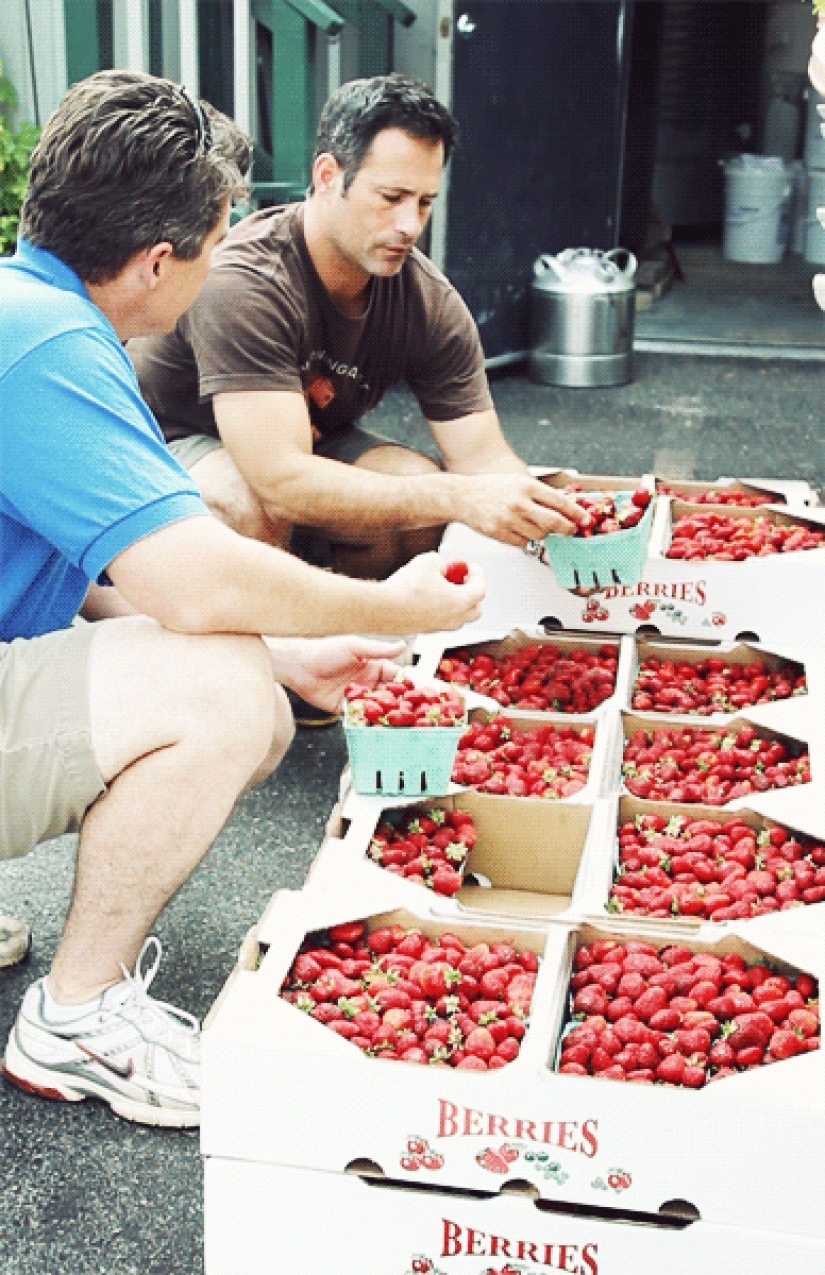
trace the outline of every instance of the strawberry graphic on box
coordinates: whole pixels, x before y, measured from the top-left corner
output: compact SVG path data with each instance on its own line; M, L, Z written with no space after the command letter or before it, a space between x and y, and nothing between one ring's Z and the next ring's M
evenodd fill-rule
M476 1160L480 1167L488 1171L499 1174L507 1174L509 1170L509 1163L507 1159L494 1149L489 1147L476 1156Z
M400 1167L406 1171L415 1171L421 1168L431 1171L436 1171L442 1168L444 1164L444 1157L431 1149L427 1140L419 1135L411 1135L407 1141L406 1153L402 1154L400 1158Z
M611 1168L608 1173L607 1183L610 1188L619 1192L627 1189L631 1186L632 1179L630 1174L621 1168Z
M413 1256L407 1275L446 1275L440 1268L438 1268L432 1260L422 1254Z

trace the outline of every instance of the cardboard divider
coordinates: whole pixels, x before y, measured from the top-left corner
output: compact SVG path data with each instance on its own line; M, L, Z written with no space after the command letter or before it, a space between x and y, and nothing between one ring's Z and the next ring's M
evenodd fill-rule
M467 858L464 886L450 898L387 871L369 857L370 840L380 821L395 814L397 808L360 810L353 820L344 819L341 810L334 826L340 835L327 836L310 869L307 886L321 889L346 888L358 899L362 881L382 877L387 897L395 897L400 905L414 899L440 916L469 918L476 915L506 923L512 920L542 922L584 905L585 885L592 873L590 861L594 854L606 858L610 831L601 801L591 806L488 796L466 789L462 794L415 806L411 809L453 808L469 812L479 835Z
M651 475L622 476L612 475L582 474L574 469L562 469L540 477L545 484L558 490L565 491L570 484L575 484L577 490L587 493L606 491L611 492L629 490L644 487L653 492L654 481Z

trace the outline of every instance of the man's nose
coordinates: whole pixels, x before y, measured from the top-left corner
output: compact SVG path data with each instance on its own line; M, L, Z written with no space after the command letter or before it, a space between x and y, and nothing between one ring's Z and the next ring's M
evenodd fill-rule
M408 200L399 205L395 222L395 228L397 233L407 239L416 239L421 232L423 221L423 214L419 207L418 202L414 200Z

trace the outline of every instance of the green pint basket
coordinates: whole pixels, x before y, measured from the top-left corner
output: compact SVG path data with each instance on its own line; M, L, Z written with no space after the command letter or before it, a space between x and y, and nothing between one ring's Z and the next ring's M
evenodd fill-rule
M634 527L604 535L585 538L552 533L543 539L548 558L560 587L568 589L601 589L612 584L635 584L641 577L647 557L647 545L651 527L654 503L652 499L640 520ZM632 492L612 492L619 513L630 500Z
M345 722L344 727L352 778L353 789L359 794L410 795L440 796L448 791L459 741L466 728L466 722L456 726L413 727L351 726Z

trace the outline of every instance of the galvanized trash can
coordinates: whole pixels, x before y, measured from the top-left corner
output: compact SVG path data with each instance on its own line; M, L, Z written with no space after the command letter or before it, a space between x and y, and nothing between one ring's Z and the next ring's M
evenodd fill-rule
M632 380L636 257L621 247L608 252L581 248L565 250L556 257L545 253L536 260L531 291L531 326L528 370L531 378L542 383L573 387L598 387L624 384Z

